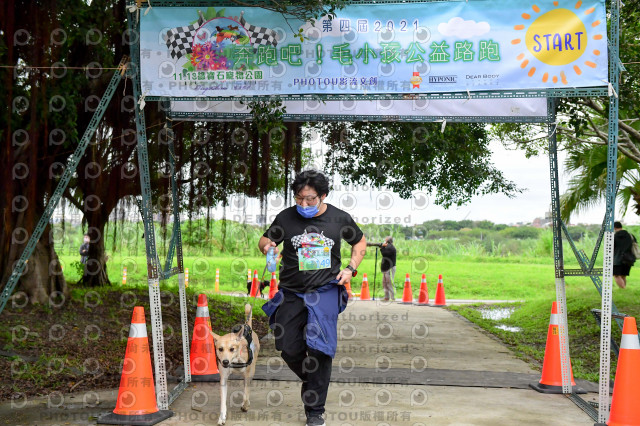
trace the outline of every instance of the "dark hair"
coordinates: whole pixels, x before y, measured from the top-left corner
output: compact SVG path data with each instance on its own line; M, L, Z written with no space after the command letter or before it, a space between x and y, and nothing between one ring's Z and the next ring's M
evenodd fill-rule
M390 236L389 235L386 239L387 242L389 243L393 243L393 238Z
M296 175L295 179L292 183L290 187L294 194L298 194L306 185L316 190L319 196L328 194L329 190L329 181L323 173L314 169L312 169L303 171Z
M621 223L622 222L616 221L614 223L614 228L622 229L623 227Z

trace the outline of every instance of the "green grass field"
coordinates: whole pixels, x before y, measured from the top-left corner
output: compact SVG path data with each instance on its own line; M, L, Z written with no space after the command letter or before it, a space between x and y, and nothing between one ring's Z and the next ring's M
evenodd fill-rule
M417 297L422 273L426 274L430 297L434 297L438 276L442 273L447 298L458 299L503 300L555 300L554 266L551 259L544 263L539 259L531 259L529 263L523 263L523 258L510 262L470 257L458 260L434 257L430 261L426 258L398 259L395 281L397 297L401 296L406 274L409 273L414 296ZM220 291L233 292L246 290L247 269L257 270L260 278L264 269L265 257L246 257L218 256L214 257L185 257L184 264L189 271L189 286L193 288L214 289L216 269L220 270ZM146 285L146 258L113 256L107 264L109 277L115 285L122 285L122 268L127 266L127 286ZM352 283L352 290L359 291L362 281L362 274L367 273L371 292L374 287L374 275L376 279L376 296L384 295L381 288L381 273L374 274L374 255L370 255L360 264L358 277ZM597 294L596 289L587 277L570 277L565 279L568 297L584 294ZM614 287L614 302L619 294L625 301L627 297L637 300L640 295L640 281L632 270L628 287L624 292ZM73 283L81 277L69 266L64 266L65 279ZM75 256L61 256L62 264L69 265L79 259ZM264 279L270 279L268 271Z

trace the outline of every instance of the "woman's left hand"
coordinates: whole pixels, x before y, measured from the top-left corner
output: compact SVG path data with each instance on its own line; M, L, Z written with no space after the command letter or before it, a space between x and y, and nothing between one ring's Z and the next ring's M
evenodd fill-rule
M351 270L347 268L345 268L337 275L336 279L338 279L339 280L338 285L345 285L346 282L350 282L351 279L353 274Z

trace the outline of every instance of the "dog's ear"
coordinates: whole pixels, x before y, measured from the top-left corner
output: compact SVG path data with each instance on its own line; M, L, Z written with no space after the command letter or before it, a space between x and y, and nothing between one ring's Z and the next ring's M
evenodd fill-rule
M212 331L210 331L211 334L214 340L214 344L217 340L218 342L221 338L220 336L216 334Z
M236 338L239 340L243 338L244 334L244 327L240 327L239 331L237 332L236 333Z

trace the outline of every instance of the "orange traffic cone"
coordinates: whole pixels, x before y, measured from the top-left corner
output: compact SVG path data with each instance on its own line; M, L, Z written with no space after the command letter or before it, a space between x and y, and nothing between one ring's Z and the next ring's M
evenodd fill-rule
M173 416L173 412L169 410L159 410L157 405L154 382L152 371L144 310L142 306L134 307L129 336L126 348L116 406L113 412L100 417L96 423L106 424L152 425L164 420Z
M360 297L360 300L371 300L369 292L369 285L367 275L366 273L363 273L363 278Z
M259 287L258 274L257 270L254 270L254 274L251 287L250 293L250 297L257 297Z
M269 300L273 298L277 292L278 290L277 282L276 278L276 274L277 273L273 272L272 273L270 284L270 288L268 298Z
M426 281L426 274L422 274L420 290L419 294L418 305L424 306L428 306L429 300L428 289Z
M619 355L613 390L610 416L607 425L612 426L635 426L640 425L640 411L638 408L638 394L640 391L640 344L637 332L636 319L632 317L625 317L624 321Z
M348 296L349 299L351 299L353 298L353 294L351 288L350 281L347 281L345 284L345 286Z
M538 392L545 393L559 394L563 393L562 384L561 358L560 349L559 322L557 306L557 302L553 301L550 320L547 337L541 378L539 383L530 383L529 386ZM571 376L571 384L575 393L587 393L583 389L577 388L573 376L570 360L569 364Z
M219 371L217 365L214 342L211 332L211 323L208 308L207 298L205 294L199 294L190 355L190 364L192 381L205 382L219 381Z
M408 273L407 272L405 279L403 295L402 301L399 303L406 304L412 304L413 302L412 287L411 289L410 277Z
M437 288L436 293L435 299L434 306L446 306L446 301L442 275L440 273L438 280Z

